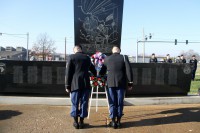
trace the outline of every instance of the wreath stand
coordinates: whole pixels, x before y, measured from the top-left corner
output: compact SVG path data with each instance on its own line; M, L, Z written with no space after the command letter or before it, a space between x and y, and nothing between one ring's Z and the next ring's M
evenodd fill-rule
M97 85L96 90L96 92L94 92L94 87L92 87L91 95L90 98L89 103L88 116L87 118L89 119L90 113L91 108L92 100L96 100L96 113L98 110L98 99L99 101L98 96L100 94L105 94L106 96L107 103L108 109L109 111L109 108L108 97L106 89L106 85L104 88L105 92L98 92L99 88ZM96 99L93 99L93 94L96 94Z

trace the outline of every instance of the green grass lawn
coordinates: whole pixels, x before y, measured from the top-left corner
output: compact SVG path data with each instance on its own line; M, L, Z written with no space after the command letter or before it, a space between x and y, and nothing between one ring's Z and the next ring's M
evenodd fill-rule
M196 80L191 82L191 85L189 94L198 94L198 88L200 88L200 76L196 76L199 78L197 79L196 77Z
M200 75L200 64L198 64L197 67L196 75Z
M200 88L200 74L199 76L200 72L200 68L198 69L197 70L195 80L191 82L191 85L189 94L196 94L194 95L198 94L198 88ZM197 76L197 74L198 74L198 75Z

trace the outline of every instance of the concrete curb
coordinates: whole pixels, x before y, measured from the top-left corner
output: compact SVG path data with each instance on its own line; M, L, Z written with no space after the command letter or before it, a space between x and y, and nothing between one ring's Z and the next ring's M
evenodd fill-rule
M129 98L125 98L124 103L127 106L131 106L148 105L160 105L179 104L199 104L200 102L200 96L183 96L181 97L151 97ZM31 97L13 96L0 96L0 104L7 104L24 105L28 105L32 104L41 105L53 105L62 106L71 105L71 101L70 98L49 97ZM104 99L99 99L98 102L98 106L107 106L107 101L104 97ZM92 101L92 106L96 106L96 101L94 98Z

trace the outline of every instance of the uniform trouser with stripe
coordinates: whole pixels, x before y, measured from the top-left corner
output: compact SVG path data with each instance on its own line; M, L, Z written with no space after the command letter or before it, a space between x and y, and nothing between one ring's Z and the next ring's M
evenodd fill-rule
M108 93L109 109L110 111L110 118L114 118L118 117L121 118L123 114L124 98L124 94L125 90L124 88L116 87L111 87L110 89L109 87L107 91Z
M89 95L91 90L89 89L78 89L80 90L72 91L71 94L71 99L72 105L71 112L71 116L74 117L80 116L80 117L84 118L88 116L88 107ZM79 106L80 104L80 108Z
M195 78L196 69L193 69L192 72L192 80L196 79Z

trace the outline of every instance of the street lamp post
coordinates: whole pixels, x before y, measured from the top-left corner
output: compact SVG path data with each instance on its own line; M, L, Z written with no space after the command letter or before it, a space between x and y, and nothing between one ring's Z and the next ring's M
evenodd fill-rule
M143 43L143 63L145 63L145 42L147 42L148 38L147 36L144 36L144 29L143 32L143 38L140 42L140 39L139 42L137 38L137 45L136 58L136 63L138 63L138 45L139 43ZM150 33L149 35L149 39L151 39L152 38L152 34Z
M66 62L66 49L67 41L67 37L65 37L65 55L64 59Z
M137 42L136 53L136 63L138 63L138 40L137 38Z
M27 32L26 36L27 34L27 53L26 60L29 61L29 52L28 48L29 44L29 32Z
M143 45L143 63L145 63L145 37L144 33L145 35L144 31L144 27L143 30L143 42L144 40Z
M26 55L27 53L26 58L27 62L29 59L29 49L28 51L29 43L29 32L25 33L27 34L16 34L4 33L0 33L0 35L4 35L2 34L9 35L26 35L27 39L27 52Z

